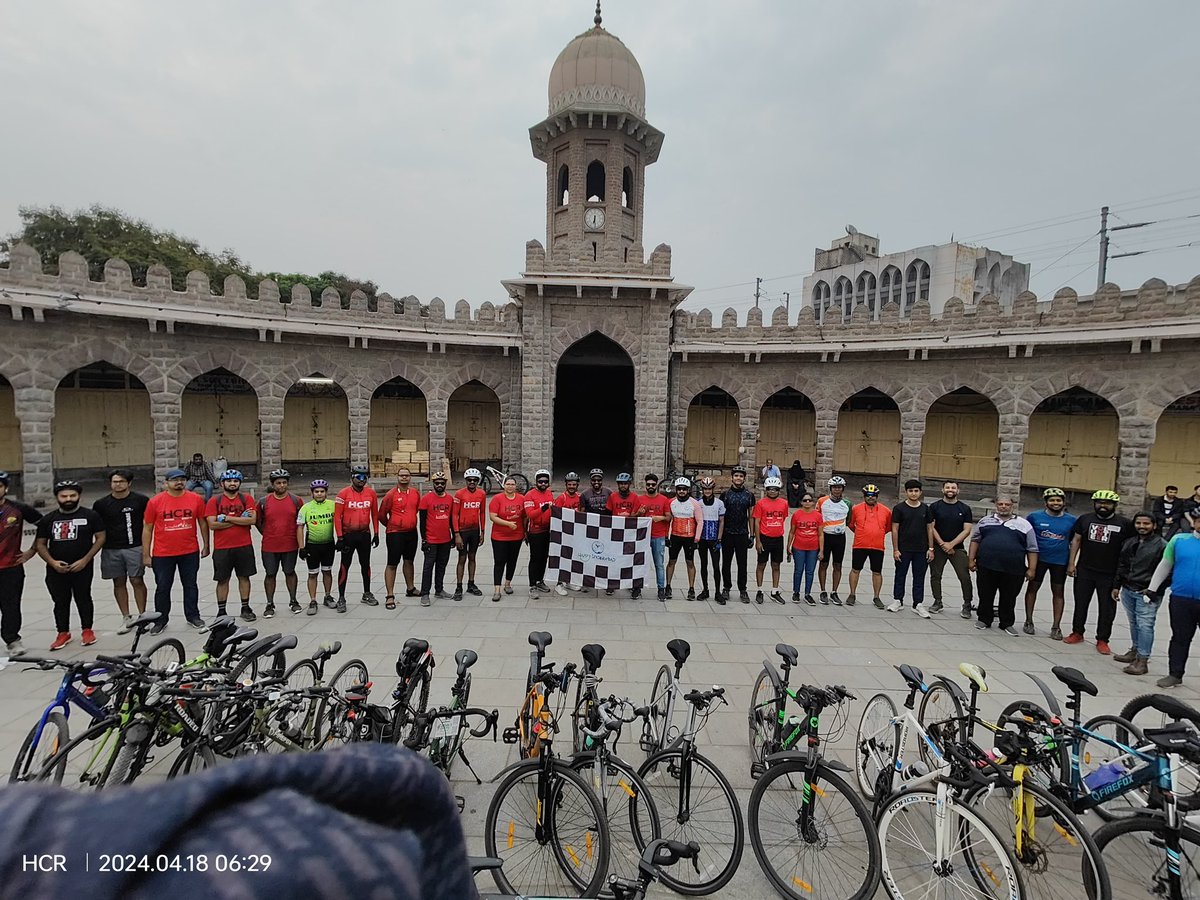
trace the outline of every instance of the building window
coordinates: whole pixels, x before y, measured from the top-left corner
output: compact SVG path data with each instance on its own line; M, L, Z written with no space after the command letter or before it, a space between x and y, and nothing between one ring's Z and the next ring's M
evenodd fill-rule
M625 167L623 171L622 188L622 196L621 200L623 208L631 208L634 188L633 177L633 173L630 167Z
M598 160L594 160L588 165L586 176L586 194L588 202L605 202L605 166Z
M569 168L565 163L559 167L558 176L557 198L559 206L567 206L569 199Z

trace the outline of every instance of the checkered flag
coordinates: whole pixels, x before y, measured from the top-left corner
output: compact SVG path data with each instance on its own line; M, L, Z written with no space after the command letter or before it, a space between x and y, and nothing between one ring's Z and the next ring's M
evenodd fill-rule
M567 584L574 587L592 588L609 590L642 588L646 566L650 553L650 518L625 517L586 512L553 507L550 526L550 547L547 565L547 580L551 583Z

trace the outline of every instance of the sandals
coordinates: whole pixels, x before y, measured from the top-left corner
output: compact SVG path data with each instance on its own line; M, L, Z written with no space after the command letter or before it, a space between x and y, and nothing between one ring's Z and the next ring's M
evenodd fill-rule
M421 593L415 588L408 588L405 593L405 597L418 597Z
M511 584L506 584L503 589L505 594L511 595L515 592Z
M499 602L501 599L501 593L497 590L492 597L492 602Z
M396 608L396 604L395 595L385 595L385 608L391 610Z

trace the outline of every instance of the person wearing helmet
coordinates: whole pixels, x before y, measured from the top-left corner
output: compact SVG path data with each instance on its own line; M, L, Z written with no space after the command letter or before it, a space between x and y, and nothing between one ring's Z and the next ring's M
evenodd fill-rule
M145 612L147 604L147 592L142 550L142 524L150 497L131 490L132 476L129 471L117 469L109 473L110 493L94 502L93 508L105 524L106 540L100 556L100 573L102 579L112 581L114 598L124 621L117 634L125 634L131 630L133 617L130 613L129 596L131 586L138 614Z
M750 514L757 502L754 493L745 487L746 469L739 465L732 469L730 487L719 496L726 510L722 555L722 575L724 600L729 601L733 583L732 576L733 562L737 564L737 582L741 602L745 604L751 603L747 587L747 552L752 542Z
M201 559L210 556L210 529L206 514L206 504L198 495L185 489L186 477L183 469L171 469L165 475L165 490L151 498L144 517L142 545L144 565L153 570L156 584L154 609L161 615L149 632L157 635L166 629L171 609L171 589L177 574L181 582L185 617L189 624L198 628L204 624L199 614L199 596L197 578Z
M49 649L56 652L71 642L71 606L73 601L79 614L82 646L96 643L93 627L94 609L91 588L94 573L93 560L105 545L106 533L103 521L92 509L81 506L82 488L77 481L65 480L55 484L54 493L59 509L44 516L37 524L35 547L38 554L46 563L46 584L52 601L57 634Z
M351 484L340 491L335 499L335 531L341 556L338 574L338 598L335 608L338 613L347 612L345 596L351 564L357 554L363 585L362 604L377 607L378 602L371 590L371 575L370 552L379 542L378 495L368 484L369 470L366 466L356 465L351 468Z
M846 483L843 477L834 474L828 482L828 494L817 499L816 510L822 514L823 527L817 574L820 587L819 602L824 605L831 603L836 606L842 605L838 590L841 584L842 568L846 548L847 524L851 506L844 496ZM827 574L831 560L833 569L832 591L827 592Z
M1171 638L1169 648L1169 673L1155 683L1163 689L1181 686L1186 667L1191 644L1200 621L1200 514L1190 517L1191 530L1174 535L1166 547L1144 596L1151 603L1160 603L1166 583L1170 580L1170 608Z
M453 513L454 499L447 491L447 476L440 470L431 475L432 490L423 494L418 508L419 518L418 528L423 551L423 570L420 591L420 606L427 607L431 605L430 592L433 588L436 598L445 598L444 577L451 550L455 543L455 535L453 529Z
M682 550L687 570L689 587L686 600L692 601L696 600L695 585L695 567L694 556L696 537L703 529L704 515L700 502L691 496L691 479L681 475L674 482L675 496L670 505L671 519L670 526L669 559L667 567L667 582L665 599L671 599L671 584L677 558Z
M910 479L905 482L905 499L892 508L892 528L893 554L896 564L893 592L893 602L886 608L890 612L898 612L904 605L905 589L909 571L912 575L912 595L914 612L923 618L929 619L930 614L923 604L926 572L934 554L930 525L934 522L929 506L922 501L923 488L919 479Z
M614 516L633 517L640 515L644 504L641 497L631 490L632 480L632 475L626 472L620 472L616 479L617 491L609 493L606 503L606 510ZM606 595L611 596L615 591L610 588L605 591Z
M571 471L564 476L564 491L554 499L554 505L563 509L572 510L579 510L581 503L581 496L579 492L580 477L577 472ZM580 588L569 583L567 573L560 569L559 580L554 589L560 596L566 596L569 590L579 590Z
M492 527L491 547L494 559L493 570L494 593L491 601L500 602L502 589L504 594L513 594L512 579L515 573L521 545L525 538L526 514L524 496L518 492L515 478L508 476L504 479L502 491L494 496L487 507Z
M604 472L598 468L593 468L589 475L590 487L581 492L581 509L585 512L605 514L609 513L608 506L608 499L612 491L604 486Z
M27 651L21 641L22 616L21 605L25 578L24 565L36 555L36 546L32 544L26 551L21 548L24 524L36 525L44 515L37 510L8 496L12 476L6 471L0 470L0 637L6 646L10 659L22 655Z
M703 523L698 546L700 566L701 591L697 596L697 600L706 600L710 598L708 573L710 560L713 576L715 599L719 605L725 605L726 600L721 589L720 570L720 555L724 524L725 510L724 503L715 495L715 482L711 477L705 477L700 481L701 494L700 503L703 519Z
M251 530L257 518L257 507L252 496L241 491L243 476L239 470L227 469L222 473L220 481L222 492L213 496L207 504L206 515L214 546L212 557L218 616L225 616L231 578L236 572L241 603L240 617L247 622L254 622L257 617L250 605L251 577L258 572L251 537Z
M1079 516L1073 527L1066 576L1074 578L1073 592L1074 602L1071 633L1064 638L1064 643L1076 644L1083 643L1092 596L1096 595L1098 608L1096 631L1096 649L1101 655L1110 655L1109 640L1118 605L1112 596L1122 544L1135 534L1132 523L1116 512L1121 497L1112 490L1099 490L1092 494L1093 512Z
M535 471L534 486L524 496L525 509L527 522L527 540L530 550L529 579L531 597L537 593L548 593L551 589L545 584L544 580L550 546L550 527L551 513L555 498L550 488L551 473L544 468Z
M385 539L387 558L384 574L385 590L385 608L396 609L395 584L397 570L401 565L406 586L405 597L418 597L419 593L414 584L414 562L418 544L418 512L421 496L419 491L411 486L411 471L402 465L397 472L397 484L386 493L380 503L379 518L385 529Z
M970 505L958 499L959 485L955 480L943 481L942 497L929 506L933 519L934 557L930 564L930 580L934 601L930 609L931 614L941 612L944 607L942 600L942 581L945 567L948 562L959 581L963 598L961 617L970 618L973 602L973 588L968 565L966 545L971 536L974 517Z
M310 484L311 499L302 506L296 517L296 531L299 557L305 559L308 571L308 591L310 599L307 609L307 615L312 616L318 613L317 594L318 571L323 579L325 606L332 608L335 604L332 593L336 537L334 525L335 504L328 496L328 482L324 479L315 479Z
M847 526L854 535L851 557L851 571L849 577L849 592L846 602L846 606L854 606L856 602L856 591L861 571L869 563L871 568L874 606L881 610L885 608L881 595L883 580L882 574L886 539L892 532L892 514L890 508L879 503L880 489L873 483L867 483L862 489L863 500L852 508Z
M801 590L803 585L803 600L810 606L817 605L811 593L816 568L824 548L823 516L816 508L816 498L806 489L800 497L800 508L791 514L787 544L794 566L792 601L797 603L801 602Z
M782 481L779 477L771 476L763 481L766 496L755 503L751 518L754 530L754 537L757 554L755 602L763 604L763 579L767 562L771 563L772 587L769 598L782 605L785 601L780 590L780 569L783 557L784 535L789 512L787 500L780 496Z
M659 601L665 600L667 596L666 587L666 548L671 519L670 508L671 498L659 491L659 477L654 473L648 473L644 479L646 492L641 498L641 510L639 514L651 518L650 540L651 544L651 555L655 569ZM640 590L636 593L640 598Z
M298 557L298 546L295 522L304 501L289 491L290 475L285 469L275 469L268 474L271 490L257 505L255 526L262 536L260 549L264 570L264 591L266 595L264 618L272 618L275 614L274 598L278 572L282 568L290 599L289 608L294 615L300 613L302 608L297 598L298 582L295 569Z
M185 490L192 491L199 487L202 491L205 504L212 498L217 480L211 463L206 460L202 453L194 453L190 462L184 466L185 478Z
M1039 591L1044 578L1049 575L1052 599L1052 625L1049 636L1053 640L1062 641L1061 625L1064 609L1065 591L1071 539L1077 517L1065 510L1065 493L1061 488L1051 487L1043 491L1044 508L1032 512L1026 517L1033 527L1038 545L1038 561L1034 577L1028 584L1025 595L1025 622L1023 630L1027 634L1034 634L1033 616Z
M485 515L486 493L479 487L482 475L478 468L468 468L464 473L465 487L458 490L453 496L452 523L455 545L458 550L457 573L457 583L453 599L459 602L463 596L463 577L467 575L466 593L481 597L482 592L475 582L477 567L477 553L486 533Z

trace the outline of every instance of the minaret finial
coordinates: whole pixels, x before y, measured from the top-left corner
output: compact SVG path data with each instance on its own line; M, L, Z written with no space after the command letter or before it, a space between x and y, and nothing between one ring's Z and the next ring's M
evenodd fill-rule
M597 28L601 27L602 23L601 6L600 0L597 0L596 6L596 10L594 18L594 23Z

